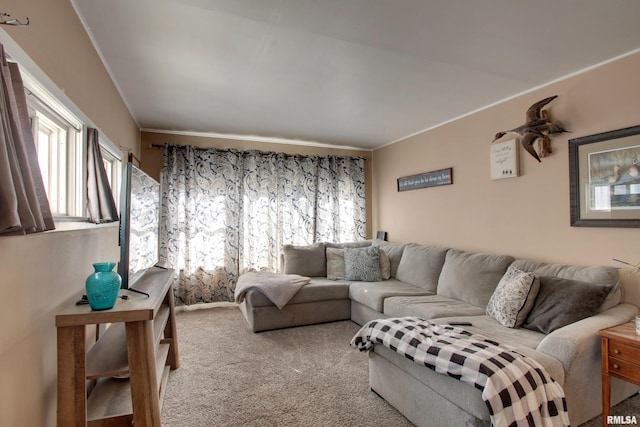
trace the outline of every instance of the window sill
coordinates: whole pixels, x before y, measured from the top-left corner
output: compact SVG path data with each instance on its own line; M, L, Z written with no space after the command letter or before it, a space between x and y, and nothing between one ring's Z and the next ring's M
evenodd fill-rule
M78 217L74 218L63 218L59 217L54 219L56 229L52 230L46 232L51 233L69 231L91 229L101 228L118 227L119 223L118 221L108 223L96 224L89 221L83 218Z

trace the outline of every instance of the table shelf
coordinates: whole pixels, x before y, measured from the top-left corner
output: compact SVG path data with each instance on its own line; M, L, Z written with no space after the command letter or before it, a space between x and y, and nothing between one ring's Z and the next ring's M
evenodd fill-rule
M173 291L171 286L173 270L154 268L147 271L135 284L136 289L149 293L149 297L131 292L126 300L119 299L111 310L93 311L87 306L72 306L57 315L56 320L58 335L58 426L132 426L160 426L160 411L170 370L179 367ZM85 347L86 326L108 322L110 325L88 352ZM87 380L96 381L87 399Z

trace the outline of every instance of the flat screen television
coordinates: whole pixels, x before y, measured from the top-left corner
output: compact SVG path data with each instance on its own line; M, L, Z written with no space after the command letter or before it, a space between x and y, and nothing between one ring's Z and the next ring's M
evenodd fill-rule
M156 265L158 261L158 244L160 209L160 184L132 163L128 162L125 167L123 173L120 207L120 223L119 232L120 260L118 264L118 272L122 278L122 289L131 289L146 270Z

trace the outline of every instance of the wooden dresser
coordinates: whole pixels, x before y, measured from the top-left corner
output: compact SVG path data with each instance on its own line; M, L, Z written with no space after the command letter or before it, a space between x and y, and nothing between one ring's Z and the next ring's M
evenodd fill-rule
M640 336L636 334L635 327L635 323L633 321L598 331L601 337L602 353L602 404L603 410L602 414L603 426L607 426L607 417L609 416L610 404L610 380L612 376L635 384L640 385Z

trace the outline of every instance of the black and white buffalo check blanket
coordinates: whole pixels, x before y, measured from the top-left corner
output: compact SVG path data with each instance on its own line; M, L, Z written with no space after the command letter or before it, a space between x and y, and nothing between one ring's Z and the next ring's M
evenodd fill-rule
M482 391L482 397L486 404L494 427L513 426L570 426L564 392L561 386L551 378L537 361L518 353L511 346L501 345L483 336L471 333L459 327L440 325L415 317L404 317L373 320L364 325L350 342L361 351L371 350L375 344L381 344L415 362L469 384Z

